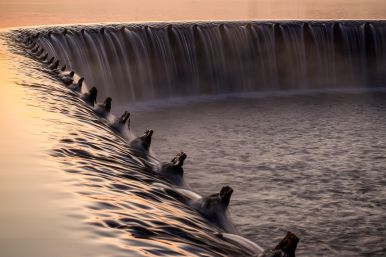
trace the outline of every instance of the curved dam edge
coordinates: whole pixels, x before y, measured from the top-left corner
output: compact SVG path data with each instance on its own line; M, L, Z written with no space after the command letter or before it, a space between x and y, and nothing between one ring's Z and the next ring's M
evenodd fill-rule
M240 46L234 47L230 38L226 39L229 34L237 35L236 39L242 38L250 32L255 30L254 24L240 25L211 25L196 25L176 28L169 25L165 27L151 27L147 26L138 28L135 32L130 28L124 27L117 31L113 28L109 27L93 28L77 31L71 31L64 29L58 32L49 32L39 38L39 47L32 47L31 52L43 52L34 57L38 59L42 57L47 47L42 47L42 45L49 46L49 49L55 53L56 63L60 60L60 65L67 65L71 69L79 60L83 67L89 69L89 74L94 74L102 71L102 75L111 76L101 79L94 77L86 80L90 86L94 86L95 82L102 81L108 82L101 91L107 94L114 94L126 96L125 77L120 80L113 80L117 77L117 73L113 73L113 69L109 70L105 68L117 68L116 64L128 59L122 57L119 53L134 53L133 49L145 43L149 45L141 50L144 55L149 57L148 62L151 65L147 69L141 70L143 77L162 71L169 75L164 77L155 74L151 88L153 95L145 95L146 91L137 91L144 85L148 86L146 81L137 88L131 87L131 93L136 93L126 95L133 98L123 98L119 101L126 102L133 102L144 99L148 100L161 99L177 99L173 92L179 91L181 83L175 79L180 79L178 69L164 70L158 70L166 64L174 64L177 66L182 63L188 68L182 72L183 74L188 70L194 75L202 76L202 72L196 70L190 66L193 62L197 66L204 65L205 68L214 72L213 74L208 73L204 79L213 79L215 86L213 86L208 83L197 91L188 92L187 94L181 94L182 98L198 95L202 95L202 90L207 90L208 95L221 96L231 94L249 94L258 90L247 91L252 88L243 87L248 84L241 83L240 88L227 85L227 87L220 87L224 81L222 76L231 70L227 67L220 67L228 60L232 60L236 63L243 59L245 52L240 55L235 51L240 49ZM348 25L340 23L336 26L333 22L331 31L333 36L338 35L341 40L334 48L333 53L338 53L334 50L339 49L346 55L345 65L351 64L350 70L352 74L356 75L357 71L360 79L368 78L369 69L362 69L368 61L369 53L367 45L375 43L377 40L369 41L365 39L373 34L374 23L353 23ZM273 25L272 31L263 31L261 35L273 35L269 32L281 39L278 41L283 43L290 48L284 48L285 52L284 54L292 58L293 63L302 63L298 61L308 60L306 55L301 54L309 50L309 47L302 48L302 41L299 45L298 39L304 39L303 43L307 41L307 33L318 36L324 36L329 35L323 28L330 27L323 23L322 30L313 31L311 28L316 28L308 24L291 24L281 25ZM214 56L223 62L213 62L204 60L209 62L201 62L194 59L190 59L193 55L183 56L190 53L194 49L199 52ZM197 37L194 41L200 42L201 46L198 50L190 45L185 48L181 48L183 40L177 41L178 36L182 36L184 40L189 39L189 34L192 30ZM102 53L94 59L86 59L90 65L86 65L82 62L85 58L73 58L80 57L79 53L82 53L89 57L92 56L92 52L85 53L87 46L91 41L94 53ZM218 52L214 51L212 52L205 48L206 43L215 46L219 43L224 43L226 46ZM308 92L319 91L314 89L294 88L279 88L282 92L294 91L299 92ZM59 64L54 64L52 60L49 65L44 65L54 72L64 76L58 68L60 68ZM167 95L158 94L159 88L164 84L159 82L168 82L163 90L168 89L171 94ZM241 69L233 79L244 79L243 75L247 75L246 71ZM368 83L358 85L358 91L362 90L366 90ZM119 46L125 45L130 42L132 49L119 48ZM153 235L142 227L136 233L147 233ZM115 228L116 224L106 220L106 224ZM87 73L74 68L79 76ZM328 59L318 59L324 61L329 60L331 52L325 52ZM318 51L325 48L329 49L328 44L317 48ZM77 48L69 47L71 42L76 42ZM80 156L88 152L75 151L76 154ZM124 68L132 69L130 68L136 65L129 65L126 62ZM140 38L137 45L134 44L133 38ZM381 43L379 52L383 53L384 44ZM180 47L179 52L174 52L174 46ZM299 73L305 72L303 75L307 74L306 70L298 69ZM384 30L384 25L377 24L378 28ZM372 53L378 61L377 51ZM294 77L296 82L300 78L307 78L306 77ZM377 89L383 87L377 87L371 86L370 89ZM162 62L152 62L161 58ZM133 82L140 81L138 76ZM266 51L272 45L267 44ZM62 155L68 154L64 149ZM188 32L182 30L188 27ZM157 45L161 51L157 52ZM79 52L72 53L74 49ZM324 93L324 88L319 90ZM356 39L353 43L350 39ZM83 46L81 42L87 42ZM231 50L229 56L227 50ZM111 74L103 74L104 71ZM267 26L271 28L271 23ZM257 30L260 25L256 25ZM75 37L77 41L72 41ZM250 42L246 40L248 46ZM303 67L308 66L303 63ZM320 28L318 23L316 27ZM233 32L229 32L231 28Z
M172 183L157 174L160 162L149 154L150 140L145 152L142 148L142 141L146 141L143 136L131 140L126 138L109 123L108 118L103 112L98 112L98 103L89 103L83 99L83 95L76 91L70 92L62 85L55 82L67 74L47 63L39 61L30 50L23 54L23 46L11 46L16 54L22 55L26 54L32 57L31 67L24 67L22 72L31 73L35 75L21 85L32 91L37 90L38 94L32 98L45 99L36 106L55 115L64 115L64 120L70 119L72 122L53 125L54 129L63 126L77 126L69 133L63 130L61 134L52 128L50 156L72 177L69 181L76 183L73 193L78 195L86 201L88 211L83 210L79 213L68 214L82 219L81 224L97 226L97 231L92 230L91 234L96 233L95 244L110 237L113 247L106 250L122 252L135 256L145 254L155 256L173 254L197 254L204 253L217 256L240 255L250 255L249 250L237 244L224 240L214 232L224 231L221 227L210 221L193 210L184 202L179 200L176 193L172 193ZM119 243L121 233L125 244ZM45 76L39 77L40 73L46 73L50 78ZM84 169L79 169L78 165L86 165ZM93 124L93 129L87 128L89 124ZM116 209L127 209L117 213ZM87 197L92 198L91 202L87 202ZM97 192L93 191L93 187L98 188ZM155 217L148 221L148 216ZM46 84L43 78L50 82ZM27 63L21 62L22 67ZM15 250L10 247L9 252ZM143 240L149 240L142 244ZM161 216L163 221L158 220ZM128 216L117 218L117 216ZM78 181L79 176L82 182ZM102 135L107 132L107 136Z
M49 57L53 56L68 68L75 71L91 85L98 87L103 96L110 95L121 103L192 96L277 91L295 91L352 88L373 88L384 87L386 83L385 61L386 51L386 21L356 20L343 21L263 21L160 23L138 23L46 27L15 31L16 37L22 34L24 38L37 39L38 44Z

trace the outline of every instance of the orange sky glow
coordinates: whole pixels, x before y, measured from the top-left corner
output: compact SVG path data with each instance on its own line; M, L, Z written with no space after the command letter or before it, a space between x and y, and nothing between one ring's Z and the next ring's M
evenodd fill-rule
M382 0L291 0L146 0L142 1L134 0L40 0L0 0L0 28L55 24L94 23L109 22L169 21L214 20L253 20L290 19L386 19L386 1Z

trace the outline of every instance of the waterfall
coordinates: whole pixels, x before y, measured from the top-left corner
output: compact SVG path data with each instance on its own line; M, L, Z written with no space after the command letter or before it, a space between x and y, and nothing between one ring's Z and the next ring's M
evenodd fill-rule
M280 34L282 38L282 55L280 56L279 65L281 73L279 79L282 80L281 86L284 86L284 88L294 89L295 88L304 89L308 87L307 81L308 77L307 74L306 53L304 35L304 23L298 24L280 24Z
M321 88L325 85L336 86L335 76L339 73L336 73L335 64L335 57L334 34L334 24L330 23L310 23L309 27L311 34L311 39L314 43L310 48L308 53L309 59L314 61L308 64L310 70L312 70L316 77L321 79L318 81L314 81L314 88Z
M149 24L142 25L134 24L103 26L91 26L59 28L45 28L38 38L38 42L50 55L56 57L81 76L85 77L87 84L97 86L103 96L110 95L120 101L136 101L211 94L287 90L306 90L342 87L384 87L386 82L386 23L381 21L339 21L302 22L240 22Z

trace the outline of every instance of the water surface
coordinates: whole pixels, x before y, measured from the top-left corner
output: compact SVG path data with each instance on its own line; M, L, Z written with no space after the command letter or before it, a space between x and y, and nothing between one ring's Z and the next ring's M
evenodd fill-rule
M167 256L180 255L221 256L246 254L245 251L221 240L214 234L222 230L210 223L190 207L178 201L166 193L164 188L173 187L168 182L160 178L155 171L160 162L156 159L136 153L128 144L128 139L113 131L106 120L102 119L74 93L66 88L41 64L24 56L26 52L21 48L7 44L2 40L1 56L3 57L1 64L2 108L4 112L1 137L1 193L3 204L0 214L0 223L3 228L0 234L1 256ZM152 184L163 183L163 188Z
M4 111L4 120L1 124L2 154L1 162L2 194L5 204L1 210L0 223L5 228L1 234L2 256L70 256L74 255L113 256L165 256L182 255L219 256L246 255L245 251L218 239L214 234L221 230L191 208L172 197L160 184L173 188L155 172L161 162L168 161L181 149L188 154L185 171L186 180L196 192L203 195L216 192L224 185L231 185L236 191L231 201L231 212L240 234L265 247L273 247L288 230L295 232L301 239L297 256L384 256L386 251L383 242L386 235L385 220L386 199L384 171L386 166L385 153L386 147L385 126L386 94L380 91L356 93L326 93L299 95L295 92L285 97L209 97L190 102L183 98L174 106L171 99L142 108L140 104L126 103L114 105L113 114L120 115L127 107L132 113L132 132L137 135L149 128L155 129L152 145L152 156L142 156L128 145L129 138L117 133L74 93L63 86L43 65L25 56L25 49L7 44L2 40L1 84L3 91L1 104ZM19 248L20 241L27 247ZM77 241L77 246L67 247Z
M272 241L277 241L285 231L293 231L302 238L298 248L298 256L384 256L386 249L383 243L386 233L385 219L386 201L386 180L384 174L386 166L385 93L371 93L349 94L331 93L326 94L248 99L233 98L171 106L152 111L137 107L138 111L133 111L134 131L140 131L149 127L155 129L153 149L160 159L167 159L176 151L183 150L189 155L186 164L186 177L191 186L202 194L214 192L223 185L231 185L235 190L231 203L232 220L239 226L240 233L265 247L272 246Z

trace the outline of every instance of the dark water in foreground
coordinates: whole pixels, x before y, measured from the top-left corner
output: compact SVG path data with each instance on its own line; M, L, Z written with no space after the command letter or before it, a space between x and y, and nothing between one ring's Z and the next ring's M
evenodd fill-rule
M308 95L276 98L234 99L189 103L172 107L143 110L132 108L132 129L138 136L147 127L155 130L152 146L155 157L143 158L128 147L127 138L112 131L106 120L101 119L73 93L52 78L40 64L10 52L6 44L1 45L1 68L3 92L1 102L5 121L2 125L1 187L4 205L1 209L0 222L5 229L0 233L1 256L160 256L187 255L210 256L243 256L246 252L217 238L214 233L221 230L206 220L195 211L171 197L157 183L169 185L152 171L163 161L168 161L181 149L188 154L185 171L187 181L196 192L203 194L217 192L222 185L230 184L235 190L231 203L232 216L241 234L265 247L274 246L289 229L302 238L298 248L298 256L384 256L386 249L383 242L386 236L385 215L386 203L385 156L386 146L385 127L386 95L382 93Z
M156 111L139 110L133 113L133 123L136 131L141 131L147 126L155 129L154 150L161 159L165 159L177 150L182 149L189 155L186 165L186 175L192 187L203 193L215 192L221 185L231 185L236 190L231 203L232 216L241 234L266 247L280 239L280 235L289 229L302 237L298 250L299 256L384 256L386 249L383 241L386 237L386 180L385 175L386 153L386 94L341 94L337 93L288 97L253 99L231 99L214 102L195 103L184 106L167 107Z

